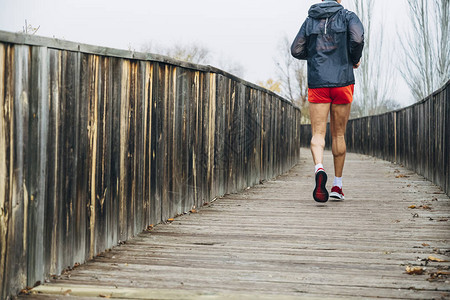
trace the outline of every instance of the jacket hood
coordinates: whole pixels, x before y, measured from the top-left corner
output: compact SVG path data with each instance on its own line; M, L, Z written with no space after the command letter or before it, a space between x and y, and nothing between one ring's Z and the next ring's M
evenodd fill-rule
M328 18L335 14L337 12L344 8L343 7L343 6L335 1L325 1L314 5L310 8L308 13L309 17L316 19L321 19Z

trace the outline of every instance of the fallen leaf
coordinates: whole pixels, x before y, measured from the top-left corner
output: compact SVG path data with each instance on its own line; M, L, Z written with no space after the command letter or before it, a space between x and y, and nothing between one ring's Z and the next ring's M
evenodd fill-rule
M426 280L431 281L436 280L442 278L447 278L448 275L450 275L450 272L446 271L439 270L439 271L431 273L430 274L430 278Z
M431 210L431 207L427 205L423 205L419 207L426 210Z
M395 176L397 178L402 178L406 176L404 174L400 174Z
M424 271L422 267L413 267L407 266L406 269L406 273L410 275L422 275Z
M173 218L170 218L166 221L171 222L175 221L174 220Z
M416 205L411 205L407 208L414 209L416 208Z
M73 290L69 289L63 292L61 293L65 296L68 296L72 291Z
M30 292L28 289L22 289L20 292L20 294L28 295Z
M446 222L449 220L447 219L440 219L437 221L442 222Z
M106 298L111 298L111 295L99 294L99 297Z
M426 243L422 243L422 246L426 247L429 246L430 246L430 245Z
M447 260L443 260L430 255L428 258L428 261L439 262L447 262Z
M192 209L191 208L190 213L196 213L198 211L196 209Z
M450 275L450 272L448 271L444 271L440 270L435 273L437 275Z

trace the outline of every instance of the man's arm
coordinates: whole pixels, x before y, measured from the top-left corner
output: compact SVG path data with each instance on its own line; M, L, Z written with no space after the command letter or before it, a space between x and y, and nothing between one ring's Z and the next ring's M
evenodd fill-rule
M364 45L364 29L363 25L357 15L351 12L349 15L348 29L349 33L349 51L351 61L354 67L358 67L361 58Z
M291 47L291 52L292 56L298 59L303 59L303 60L307 59L306 35L306 20L301 27Z

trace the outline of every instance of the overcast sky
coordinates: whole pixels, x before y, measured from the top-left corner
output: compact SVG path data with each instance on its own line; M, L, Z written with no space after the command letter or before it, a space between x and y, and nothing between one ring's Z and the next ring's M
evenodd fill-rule
M140 49L146 43L170 47L171 45L196 43L210 50L214 56L240 64L244 69L244 79L252 82L261 81L276 77L274 59L279 55L277 49L281 39L286 36L292 41L304 20L311 5L321 1L315 0L232 0L223 1L201 0L59 0L0 0L0 30L17 32L22 30L26 20L35 27L40 26L38 35L60 38L77 42L123 49ZM377 12L375 27L382 24L380 15L387 21L383 25L388 27L386 41L387 46L392 48L394 55L400 55L399 51L394 51L394 41L398 31L408 23L406 0L376 0ZM411 104L412 100L404 81L400 79L393 97L403 105ZM342 4L347 8L350 0L343 0Z

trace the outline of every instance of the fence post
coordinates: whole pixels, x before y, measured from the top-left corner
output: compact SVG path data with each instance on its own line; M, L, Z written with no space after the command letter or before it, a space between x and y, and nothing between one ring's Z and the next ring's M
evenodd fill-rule
M397 123L396 125L397 117L397 112L394 112L394 162L397 163Z

